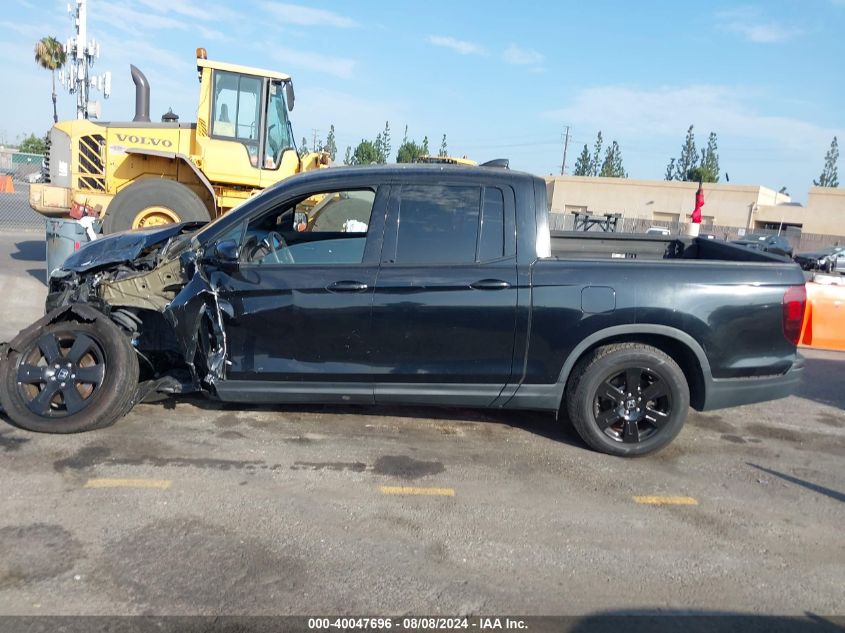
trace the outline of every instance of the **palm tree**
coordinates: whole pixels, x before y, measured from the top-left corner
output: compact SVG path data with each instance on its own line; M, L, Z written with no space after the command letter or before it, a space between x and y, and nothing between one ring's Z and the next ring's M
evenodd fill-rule
M54 116L54 123L58 121L56 105L57 98L55 80L55 71L63 67L66 62L67 56L63 45L54 37L50 36L46 36L37 42L34 49L35 55L35 61L43 68L51 71L52 75L52 97Z

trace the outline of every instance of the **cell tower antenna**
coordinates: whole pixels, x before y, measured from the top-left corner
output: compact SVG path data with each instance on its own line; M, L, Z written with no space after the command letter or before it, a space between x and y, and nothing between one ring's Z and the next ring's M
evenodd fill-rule
M95 39L88 40L87 23L87 0L76 0L76 6L67 5L68 12L73 21L75 34L66 41L67 65L60 73L60 81L70 94L75 94L77 99L77 119L100 118L100 103L89 99L89 93L91 89L101 90L105 99L109 98L111 90L111 73L107 72L93 77L89 71L100 54L100 45Z

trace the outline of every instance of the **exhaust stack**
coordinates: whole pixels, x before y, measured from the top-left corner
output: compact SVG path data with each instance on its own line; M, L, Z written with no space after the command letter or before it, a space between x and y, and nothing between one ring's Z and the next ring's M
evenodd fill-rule
M134 65L130 64L130 69L133 81L135 85L135 114L133 122L150 122L150 89L148 81L144 74Z

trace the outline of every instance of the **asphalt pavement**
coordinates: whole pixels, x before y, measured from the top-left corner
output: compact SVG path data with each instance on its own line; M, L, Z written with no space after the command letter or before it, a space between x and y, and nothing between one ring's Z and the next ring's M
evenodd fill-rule
M36 615L183 614L499 614L695 613L845 616L845 460L845 354L810 350L805 382L796 395L781 401L692 415L674 444L653 456L626 461L587 450L567 422L549 415L457 409L272 406L233 406L190 398L140 405L110 429L70 436L38 435L0 423L0 614ZM39 316L44 301L40 236L0 234L0 341Z

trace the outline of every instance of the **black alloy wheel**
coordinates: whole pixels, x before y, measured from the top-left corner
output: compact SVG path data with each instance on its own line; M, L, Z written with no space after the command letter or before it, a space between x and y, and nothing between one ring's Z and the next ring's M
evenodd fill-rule
M64 321L25 331L14 340L6 358L0 361L0 399L6 418L11 424L30 431L50 433L73 433L103 428L112 424L131 410L138 394L139 368L137 355L127 334L104 316L91 322Z
M105 377L105 357L101 344L84 332L45 332L19 359L16 373L18 392L32 413L41 417L60 418L78 413L86 407L89 399L93 398L102 385Z
M601 382L594 397L593 407L596 423L605 435L618 442L637 443L644 441L656 434L670 420L672 409L672 400L669 386L660 376L648 368L632 367L611 375Z
M590 351L575 366L567 382L562 405L575 429L584 441L595 450L618 456L638 456L657 451L673 440L681 430L688 412L690 399L689 388L684 372L674 360L664 352L652 346L640 343L629 342L609 344Z

